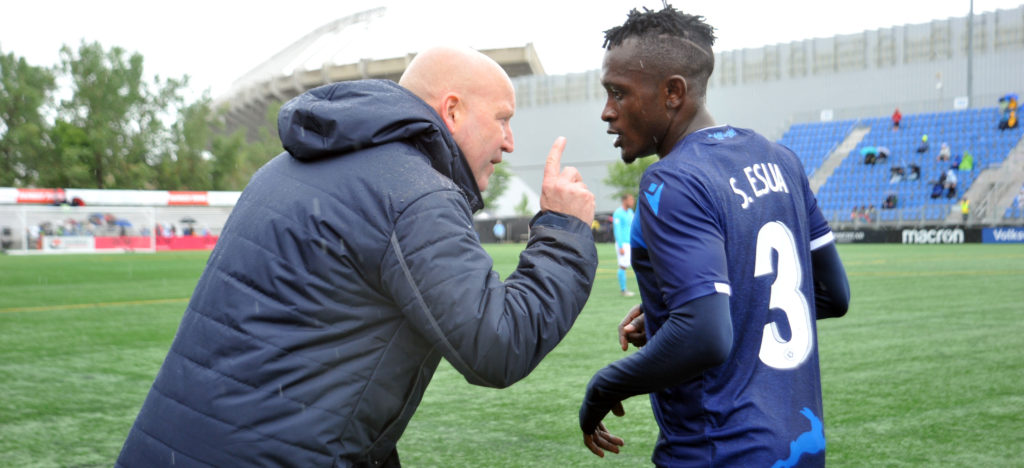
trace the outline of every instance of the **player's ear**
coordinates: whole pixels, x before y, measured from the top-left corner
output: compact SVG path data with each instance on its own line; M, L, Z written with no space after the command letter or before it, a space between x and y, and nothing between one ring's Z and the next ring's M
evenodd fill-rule
M687 92L687 84L684 77L680 75L672 75L666 79L665 85L666 95L666 108L671 109L678 109L682 107L686 100Z

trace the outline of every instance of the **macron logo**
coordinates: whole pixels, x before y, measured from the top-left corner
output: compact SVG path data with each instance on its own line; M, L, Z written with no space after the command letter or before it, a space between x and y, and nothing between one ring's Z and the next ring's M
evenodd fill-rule
M648 188L645 193L648 202L652 209L653 213L657 216L659 207L661 193L665 183L657 184L652 183Z

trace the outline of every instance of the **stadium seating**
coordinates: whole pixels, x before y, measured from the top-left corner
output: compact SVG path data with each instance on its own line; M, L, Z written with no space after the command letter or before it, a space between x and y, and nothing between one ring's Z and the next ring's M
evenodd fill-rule
M841 121L821 123L805 123L792 125L779 142L793 150L801 159L808 177L820 167L824 160L846 137L856 124L856 120Z
M779 141L793 150L800 158L809 177L820 167L827 156L856 127L870 127L869 131L820 188L817 194L819 204L829 221L848 221L852 210L858 207L875 206L878 222L908 220L941 221L958 208L959 198L968 190L981 171L988 167L1001 164L1022 136L1022 128L1002 131L996 128L999 119L997 107L904 115L900 130L893 130L889 116L832 122L794 124ZM937 161L942 142L949 143L953 160L957 160L968 150L974 158L974 167L968 171L957 171L958 182L955 197L930 198L932 186L951 165L951 161ZM890 167L907 166L912 163L921 167L919 180L890 183ZM864 164L860 150L868 146L890 148L889 160L873 165ZM890 193L899 197L896 209L882 209L882 202ZM916 153L923 134L928 134L929 150L924 153ZM1007 211L1006 218L1022 211L1019 206Z

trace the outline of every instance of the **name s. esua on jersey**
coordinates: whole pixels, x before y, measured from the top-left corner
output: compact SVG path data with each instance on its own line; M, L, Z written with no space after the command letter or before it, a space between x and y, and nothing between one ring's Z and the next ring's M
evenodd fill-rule
M761 197L770 193L777 192L782 192L789 193L789 190L778 164L766 162L761 162L743 168L743 172L745 179L749 182L750 188L755 197ZM741 208L746 209L756 200L741 189L737 187L737 181L735 177L730 177L729 182L733 192L740 196L742 201Z

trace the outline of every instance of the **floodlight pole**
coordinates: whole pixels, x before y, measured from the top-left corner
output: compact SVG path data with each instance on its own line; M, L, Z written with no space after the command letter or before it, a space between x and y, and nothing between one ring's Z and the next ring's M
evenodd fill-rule
M968 37L967 46L967 59L966 92L968 100L968 108L974 107L972 92L973 90L973 57L974 53L973 42L973 0L970 0L970 6L967 24L967 33Z

